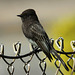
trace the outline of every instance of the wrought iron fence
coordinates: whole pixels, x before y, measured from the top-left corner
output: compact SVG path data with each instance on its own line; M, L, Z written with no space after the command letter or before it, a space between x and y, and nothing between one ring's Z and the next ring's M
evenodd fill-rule
M46 71L47 65L45 61L46 57L45 57L42 59L40 58L38 54L39 54L40 51L41 53L41 49L37 48L35 48L35 49L32 47L34 49L34 50L24 55L20 55L21 49L21 44L22 43L18 42L14 44L13 43L13 47L15 54L15 56L8 56L4 54L4 46L2 43L0 46L0 58L2 58L7 65L7 70L9 74L9 75L13 75L15 70L15 69L14 65L13 65L16 59L20 59L22 62L23 64L24 62L24 66L23 67L26 74L27 75L31 74L30 73L30 63L34 55L34 53L37 57L39 61L39 66L42 72L42 75L46 75ZM71 75L73 75L73 72L75 72L74 68L75 70L75 60L74 56L75 52L75 41L74 40L70 42L72 43L70 43L73 50L73 52L66 52L62 49L64 49L64 39L61 37L60 37L56 40L55 41L55 42L57 46L60 50L61 51L56 50L57 52L58 54L59 52L59 55L63 54L67 56L68 58L67 62L68 68L69 66L72 70ZM54 55L55 61L54 63L57 68L55 75L59 75L58 74L60 71L61 75L65 75L64 74L60 68L61 67L61 63ZM30 56L30 60L29 58L28 61L24 61L26 60L22 59L28 56ZM50 39L52 46L54 45L54 40L52 39ZM71 66L69 62L70 62L71 58L73 61L73 66ZM5 59L12 59L12 62L10 63ZM59 62L59 65L57 65L57 62ZM70 53L71 56L69 56ZM43 67L42 65L43 63Z

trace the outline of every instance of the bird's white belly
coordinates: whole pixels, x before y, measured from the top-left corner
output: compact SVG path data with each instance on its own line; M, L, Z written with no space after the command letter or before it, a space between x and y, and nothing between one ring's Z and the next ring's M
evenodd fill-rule
M36 47L38 46L35 41L33 41L30 39L27 40L32 44L30 45L32 45Z

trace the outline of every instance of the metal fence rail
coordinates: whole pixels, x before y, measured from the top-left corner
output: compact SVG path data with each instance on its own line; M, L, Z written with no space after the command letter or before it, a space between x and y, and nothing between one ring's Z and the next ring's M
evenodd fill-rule
M46 71L45 73L47 65L45 61L46 57L45 57L42 59L40 58L38 54L40 54L38 53L42 51L38 48L35 48L35 49L32 47L34 50L33 51L28 53L24 55L20 55L21 49L21 44L22 43L18 42L14 44L13 43L13 47L15 55L16 56L6 56L4 53L4 46L2 43L0 46L0 58L2 58L7 65L7 70L9 74L10 75L14 75L14 71L15 71L14 65L13 65L16 59L20 59L22 62L23 64L24 62L24 66L23 67L26 74L27 75L31 75L29 74L30 72L30 63L34 55L34 53L37 57L39 61L39 66L42 72L42 75L46 75ZM55 41L55 42L60 51L56 50L59 54L59 55L64 54L69 58L67 61L68 68L69 66L72 70L71 75L73 75L73 72L75 72L74 68L75 70L75 60L74 56L75 52L75 41L71 41L71 43L70 43L73 50L73 52L66 52L63 50L64 46L64 39L61 37L60 37L56 40ZM61 63L54 55L55 61L54 63L57 68L55 75L59 75L58 74L60 71L61 75L64 75L64 71L63 73L61 69L60 70L61 64ZM29 56L31 57L27 60L29 61L26 61L22 58L26 57ZM52 47L54 45L54 41L55 40L51 39L50 40L52 44ZM5 59L12 59L12 62L10 63ZM73 60L73 66L70 65L70 60ZM57 62L59 62L59 65L57 65ZM69 56L70 53L71 56ZM43 67L42 65L43 63Z

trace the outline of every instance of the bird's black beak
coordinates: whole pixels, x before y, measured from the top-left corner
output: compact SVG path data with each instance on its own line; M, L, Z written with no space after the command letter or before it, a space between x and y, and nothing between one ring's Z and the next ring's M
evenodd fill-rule
M17 15L19 17L23 17L21 15Z

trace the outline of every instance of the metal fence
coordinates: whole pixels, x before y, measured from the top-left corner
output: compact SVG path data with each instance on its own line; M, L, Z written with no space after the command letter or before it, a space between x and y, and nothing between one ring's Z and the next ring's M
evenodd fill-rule
M20 59L22 62L23 64L24 62L24 66L23 67L26 74L26 75L30 75L30 63L34 55L34 53L37 57L39 61L39 66L42 72L42 75L46 75L46 71L47 65L45 61L46 57L45 57L42 59L40 58L38 54L42 51L38 48L36 48L34 49L33 47L34 50L24 55L20 55L21 49L21 44L22 43L18 42L14 44L13 47L15 54L15 56L8 56L4 54L4 46L2 43L0 46L0 58L2 58L7 65L7 70L9 74L10 75L14 75L14 71L15 71L14 65L13 65L16 59ZM74 56L75 52L75 41L74 40L70 42L72 43L70 43L73 50L73 52L66 52L63 50L64 46L64 39L61 37L60 37L56 40L55 41L55 42L57 46L60 50L61 51L56 50L57 52L58 54L59 52L59 55L63 54L67 56L68 58L67 62L68 68L69 66L72 70L71 75L73 75L73 72L75 72L74 67L75 69L75 60ZM55 75L59 75L58 74L60 71L61 75L64 75L64 71L63 73L61 69L60 70L61 64L61 63L54 55L55 61L54 63L57 68ZM28 61L24 61L26 60L22 59L28 56L30 56L30 60L29 58ZM54 44L54 40L52 39L50 39L52 47ZM71 66L69 62L70 62L71 58L73 61L73 66ZM5 59L12 59L12 62L10 63ZM56 63L59 62L59 65ZM69 56L70 53L71 56ZM43 63L43 67L42 65Z

